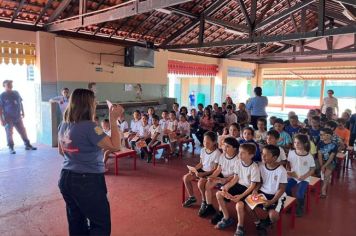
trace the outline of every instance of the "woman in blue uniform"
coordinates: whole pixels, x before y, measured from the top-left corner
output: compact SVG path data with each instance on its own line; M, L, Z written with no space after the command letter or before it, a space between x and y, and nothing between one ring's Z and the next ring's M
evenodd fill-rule
M111 137L107 136L99 126L94 122L96 103L94 93L86 89L76 89L72 94L69 100L69 104L64 114L63 122L60 124L58 136L59 144L59 152L64 158L63 166L60 177L59 183L59 187L65 201L70 235L110 235L111 231L110 208L107 196L107 191L104 174L105 169L104 166L102 149L116 151L121 148L120 136L116 122L118 118L124 111L121 106L110 106L109 112L111 131Z

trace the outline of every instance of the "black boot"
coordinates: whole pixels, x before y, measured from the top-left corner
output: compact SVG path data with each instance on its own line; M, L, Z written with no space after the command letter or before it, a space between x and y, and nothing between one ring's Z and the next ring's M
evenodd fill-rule
M16 152L13 147L14 146L9 146L9 154L16 154Z
M297 204L296 215L297 217L301 217L303 216L304 208L304 199L297 199Z

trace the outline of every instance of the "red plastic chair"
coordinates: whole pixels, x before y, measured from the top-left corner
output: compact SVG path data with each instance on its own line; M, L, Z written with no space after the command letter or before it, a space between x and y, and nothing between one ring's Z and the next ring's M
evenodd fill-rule
M317 204L319 201L319 197L321 190L321 179L316 177L311 176L311 178L308 187L306 197L306 213L308 214L310 211L311 193L313 190L315 193L315 203Z
M118 159L126 157L132 157L134 160L134 168L132 169L136 170L136 159L137 155L135 150L129 149L124 149L122 150L117 152L113 152L111 155L115 158L115 175L118 175Z
M153 164L155 167L156 163L156 156L155 158L157 151L157 150L162 149L166 150L166 157L167 159L170 155L171 151L170 145L166 143L161 143L163 144L160 144L156 146L152 149L152 151L153 157L152 155L153 160Z
M295 222L296 214L295 216L296 206L296 202L297 204L296 198L288 196L287 195L286 200L284 203L284 207L280 213L280 215L279 219L277 223L277 234L278 236L282 236L282 222L283 215L285 215L288 210L291 210L290 215L291 219L290 224L290 228L293 229L295 228Z
M194 158L195 146L195 142L193 138L187 138L189 139L185 139L178 141L179 149L179 157L181 157L182 159L183 153L183 144L187 144L191 143L192 145L192 154Z

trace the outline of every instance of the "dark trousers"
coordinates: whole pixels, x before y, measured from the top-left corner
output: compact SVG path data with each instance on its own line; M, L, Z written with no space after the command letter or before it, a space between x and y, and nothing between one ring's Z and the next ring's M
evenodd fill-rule
M71 171L62 169L59 184L59 188L66 203L66 209L69 228L69 235L110 235L111 231L110 206L107 197L107 191L104 174L83 174L75 173Z
M25 127L24 126L22 119L21 118L16 121L6 119L6 123L5 128L7 139L7 143L10 148L13 148L14 144L13 137L13 129L15 126L15 128L20 135L23 141L26 146L30 145L29 139L28 139Z
M286 193L288 196L292 196L292 190L294 186L297 186L296 197L296 198L301 200L304 199L305 194L307 190L309 183L306 181L302 181L298 183L297 182L295 179L289 177L288 182L286 189Z
M253 127L256 131L258 129L257 124L257 120L260 118L265 118L265 120L267 116L252 116L251 114L251 119L250 124L254 126Z

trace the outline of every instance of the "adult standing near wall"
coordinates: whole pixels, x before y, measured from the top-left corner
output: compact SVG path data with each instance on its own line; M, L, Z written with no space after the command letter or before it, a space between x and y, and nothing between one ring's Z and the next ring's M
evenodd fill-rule
M59 142L59 152L64 158L63 166L60 177L59 183L59 187L66 204L67 216L69 227L69 235L110 235L111 231L110 206L107 197L107 191L104 174L105 169L103 161L103 150L118 151L121 147L120 136L117 124L118 117L122 115L124 111L122 107L114 105L109 108L109 113L111 132L111 137L107 136L99 126L94 122L95 111L96 105L94 93L86 89L75 89L69 100L69 105L64 114L64 119L59 128L58 138Z
M4 92L0 94L0 115L1 125L5 127L6 134L7 138L7 142L9 149L10 154L15 154L13 136L13 128L15 127L17 131L20 135L25 145L25 150L37 150L37 148L32 146L27 136L27 133L23 123L23 119L25 115L21 97L19 93L13 89L12 80L4 80L3 82Z
M257 130L257 120L260 118L267 118L266 108L268 104L268 100L266 96L262 96L262 88L260 87L255 87L254 89L255 97L249 99L247 102L246 108L249 112L251 117L251 121L250 124L252 124L254 129Z
M333 110L333 114L337 116L338 118L339 109L338 105L338 101L336 97L332 96L334 95L334 91L332 90L328 90L327 92L328 96L323 99L323 105L322 103L321 108L322 114L326 114L326 111L328 107L331 107Z
M69 101L69 89L67 88L62 88L61 93L61 95L59 96L54 97L49 100L49 102L54 103L58 103L60 109L62 114L64 114L64 112L68 105Z

